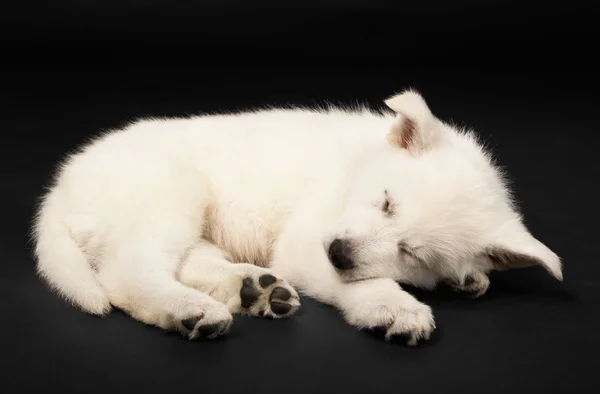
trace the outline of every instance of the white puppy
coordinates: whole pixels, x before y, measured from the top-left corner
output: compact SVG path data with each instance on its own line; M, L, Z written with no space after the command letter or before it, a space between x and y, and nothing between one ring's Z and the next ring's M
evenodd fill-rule
M107 133L67 159L58 172L55 182L41 202L34 227L38 271L57 293L90 314L106 314L114 305L141 322L182 333L189 338L213 338L227 332L236 313L278 318L292 315L300 305L297 291L339 309L349 324L361 329L384 327L387 339L397 334L407 335L409 345L429 336L435 326L431 309L400 288L399 282L432 289L440 281L452 282L455 287L479 295L487 291L489 270L541 265L562 281L561 259L529 233L512 204L509 191L495 165L471 133L457 130L435 117L419 93L409 90L385 101L395 114L383 115L362 111L267 110L251 113L136 122L122 130Z

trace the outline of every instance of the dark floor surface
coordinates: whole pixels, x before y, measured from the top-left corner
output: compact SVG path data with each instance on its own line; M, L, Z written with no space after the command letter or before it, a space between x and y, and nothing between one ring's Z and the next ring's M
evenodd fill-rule
M445 1L403 2L364 1L250 2L175 2L163 1L78 2L66 1L35 5L21 1L15 10L0 8L0 103L2 224L0 228L0 392L9 394L30 392L85 393L311 393L479 393L600 393L596 355L600 353L600 265L598 261L599 110L596 12L579 1ZM143 116L174 116L255 108L263 106L364 103L376 107L388 96L409 86L420 90L437 116L478 130L510 175L526 221L533 234L564 258L564 283L535 268L493 274L489 292L476 302L443 290L432 293L414 292L433 307L438 329L428 344L412 349L348 327L334 310L305 298L297 317L279 322L238 317L228 338L210 343L194 343L143 325L116 311L103 320L83 314L52 295L36 277L27 236L35 202L59 159L96 134Z
M479 73L474 71L404 72L353 69L312 73L289 70L236 73L189 70L104 71L82 68L40 73L15 72L4 95L11 103L1 111L0 129L5 133L2 172L2 194L5 199L0 254L5 273L0 277L4 383L11 393L28 389L94 393L155 390L220 393L248 392L275 393L350 392L496 393L538 391L557 393L598 391L593 356L600 351L598 309L600 298L600 266L597 262L598 197L592 191L599 174L597 162L596 75L589 73ZM510 174L530 230L564 259L564 283L559 283L537 268L493 274L489 294L474 302L444 291L417 294L433 306L438 328L431 343L414 349L385 342L347 326L334 310L305 298L298 316L284 321L237 318L228 338L211 343L192 343L144 326L117 312L102 320L76 311L55 297L36 279L26 238L33 205L57 160L95 133L144 115L171 116L282 104L310 105L324 100L343 103L363 102L376 106L390 93L408 86L419 88L438 117L475 128L482 134Z

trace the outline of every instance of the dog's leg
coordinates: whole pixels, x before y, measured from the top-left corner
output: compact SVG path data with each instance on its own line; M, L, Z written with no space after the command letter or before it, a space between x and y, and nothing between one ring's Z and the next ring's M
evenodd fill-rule
M233 318L226 305L216 300L207 294L182 284L175 278L175 270L185 249L179 249L180 245L167 235L170 228L164 223L154 228L146 228L123 246L108 260L100 273L99 278L112 304L129 314L133 318L150 325L156 326L168 331L178 331L189 339L214 338L227 332L232 324Z
M232 324L233 318L226 305L198 290L184 285L176 279L177 270L187 251L201 237L204 212L201 208L207 199L206 188L202 180L198 180L196 170L181 166L170 168L168 163L150 161L142 175L152 177L153 182L138 181L140 175L132 174L130 188L135 188L138 198L124 201L120 210L130 217L123 226L116 225L112 232L110 246L103 250L102 262L99 267L98 278L112 305L120 308L137 320L171 331L178 331L190 339L203 338L213 338L226 333Z
M333 306L341 312L348 323L359 329L384 329L386 341L396 336L406 336L408 345L414 345L421 339L429 339L431 332L436 328L431 308L420 302L410 294L403 290L394 280L386 278L371 279L347 283L342 282L334 271L325 266L329 262L321 260L323 264L322 269L314 269L314 264L310 264L312 271L306 271L284 268L284 264L280 259L274 266L276 272L285 272L285 276L300 292L326 304Z
M385 330L385 337L387 341L397 335L408 336L408 345L415 345L421 339L428 340L435 327L433 315L430 307L420 302L404 290L392 279L384 278L379 278L344 284L340 286L338 295L335 299L335 304L342 312L347 322L360 329L372 329L381 328Z
M295 313L300 305L298 294L287 282L268 269L245 263L234 264L227 260L226 256L218 247L203 241L193 248L186 257L178 271L178 279L184 284L206 293L227 306L231 314L243 314L255 316L278 318L287 317Z

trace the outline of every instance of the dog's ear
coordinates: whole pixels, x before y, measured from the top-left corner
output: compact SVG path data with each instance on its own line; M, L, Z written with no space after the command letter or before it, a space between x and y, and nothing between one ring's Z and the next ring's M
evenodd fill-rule
M417 154L428 149L435 143L439 133L437 120L430 110L426 102L420 94L413 90L407 90L384 101L385 105L395 112L397 116L391 129L387 136L389 142L398 147L406 150L413 154Z
M486 256L490 261L494 270L502 271L510 269L523 268L534 266L541 266L548 272L557 279L563 281L562 265L559 257L545 245L534 237L521 225L519 225L511 231L507 230L505 234L496 239L486 248L485 252Z

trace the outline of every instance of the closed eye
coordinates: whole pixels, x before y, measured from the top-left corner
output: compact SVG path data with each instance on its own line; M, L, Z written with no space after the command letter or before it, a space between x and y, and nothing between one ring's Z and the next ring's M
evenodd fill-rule
M387 191L386 189L385 191L385 198L382 204L381 205L381 209L384 214L388 217L393 216L395 212L395 205L394 205L392 200Z
M407 245L407 244L403 242L399 242L401 243L398 243L398 246L401 251L407 254L414 255L412 248Z
M382 210L384 213L388 213L390 209L390 203L389 199L386 199L384 202L383 207L382 205Z
M420 249L409 245L405 242L401 240L398 244L398 247L401 252L411 256L412 257L418 260L423 261L422 257L417 253L417 249Z

